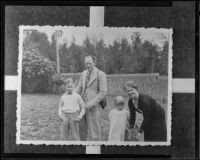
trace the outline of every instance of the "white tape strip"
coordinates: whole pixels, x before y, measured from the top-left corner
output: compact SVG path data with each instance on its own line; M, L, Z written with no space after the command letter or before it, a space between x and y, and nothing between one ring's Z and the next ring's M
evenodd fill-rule
M86 146L86 154L100 154L101 152L101 146Z
M100 7L94 6L96 7L90 7L90 24L89 26L91 27L104 26L104 7Z
M172 92L175 93L195 93L195 79L183 79L177 78L176 80L176 78L172 80Z
M90 18L89 26L91 27L95 27L104 26L104 7L94 6L96 7L90 7L90 16L89 20ZM100 152L101 146L86 146L86 154L100 154L101 150Z
M174 78L172 81L172 92L175 93L195 93L195 79L188 79ZM5 76L4 81L5 79L4 85L4 89L7 90L17 90L18 86L18 76Z
M4 79L4 89L7 90L17 90L18 86L18 76L5 76Z

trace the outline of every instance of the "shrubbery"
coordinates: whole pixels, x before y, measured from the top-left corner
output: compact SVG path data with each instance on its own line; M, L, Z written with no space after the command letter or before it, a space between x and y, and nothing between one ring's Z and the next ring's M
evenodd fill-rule
M48 92L51 90L52 82L52 76L55 72L55 62L53 62L41 56L37 50L36 52L30 51L26 51L23 53L22 70L22 91L25 92L38 92L43 93Z
M56 63L48 59L43 57L38 51L33 51L29 50L31 51L26 51L23 53L22 70L22 90L23 92L34 93L47 93L62 94L65 90L65 82L67 78L71 78L71 76L67 76L63 74L57 74L55 69L56 67ZM77 86L77 80L76 82L75 86L76 84Z

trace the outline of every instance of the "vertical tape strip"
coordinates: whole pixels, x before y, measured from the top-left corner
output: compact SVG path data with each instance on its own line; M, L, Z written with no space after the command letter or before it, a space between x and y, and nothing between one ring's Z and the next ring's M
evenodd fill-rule
M100 6L102 7L98 6L98 7L96 6L94 7L90 7L90 21L89 26L91 27L95 27L104 26L104 7ZM86 154L100 154L101 152L101 146L86 146Z
M90 7L90 21L89 26L92 27L104 26L104 7L100 7L94 6L96 7Z
M101 152L101 146L86 146L86 154L100 154Z

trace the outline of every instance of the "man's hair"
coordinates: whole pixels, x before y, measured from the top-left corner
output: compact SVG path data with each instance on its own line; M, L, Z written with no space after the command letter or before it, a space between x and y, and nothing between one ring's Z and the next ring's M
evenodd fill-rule
M96 56L92 55L87 55L86 54L85 59L89 57L91 57L94 63L96 63Z

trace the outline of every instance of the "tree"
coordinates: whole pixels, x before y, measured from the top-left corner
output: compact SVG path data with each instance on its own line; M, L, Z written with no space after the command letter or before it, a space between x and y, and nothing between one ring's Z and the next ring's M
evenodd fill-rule
M67 48L67 43L66 42L61 45L60 46L59 54L60 58L61 72L61 73L65 72L65 73L69 72L69 68L70 60L69 52Z
M95 45L91 43L90 39L88 38L90 37L85 37L87 38L83 41L84 51L84 55L91 55L95 56Z
M107 61L109 62L106 67L108 69L106 69L108 74L114 74L118 72L122 66L121 67L121 63L119 64L120 61L118 56L119 54L120 43L116 40L114 40L112 45L109 45L108 51L106 55L108 56Z
M25 40L24 44L25 48L32 48L31 51L35 50L42 53L41 55L44 57L49 57L50 60L55 62L60 61L60 66L57 62L57 72L61 67L61 72L70 72L74 73L83 71L85 67L84 64L84 59L86 55L93 55L97 57L96 66L100 69L104 71L108 74L117 74L124 73L128 74L135 73L159 73L165 75L167 74L168 56L168 41L163 35L159 35L160 39L164 42L164 46L162 50L158 47L159 46L147 40L142 41L140 33L134 33L131 38L131 43L126 39L128 38L115 39L111 45L106 46L103 39L98 40L95 36L92 40L87 36L81 45L77 45L74 37L72 37L72 41L70 45L65 42L57 47L58 54L56 54L56 45L59 45L56 41L56 32L52 35L51 39L51 43L49 43L45 34L33 31L30 37Z
M134 57L131 53L132 53L131 50L131 46L126 38L122 38L124 39L121 39L120 48L120 53L119 58L121 59L122 63L122 67L120 72L123 73L133 73L134 71L133 61Z
M166 40L164 43L163 49L160 53L160 59L158 67L159 65L159 71L161 75L168 75L168 54L169 48L168 50L169 46L169 42Z
M105 71L105 69L106 65L105 67L106 62L105 55L106 51L106 47L103 39L102 39L96 43L95 48L95 55L97 59L98 60L96 65L97 65L98 68L104 71Z
M81 72L84 68L84 62L82 58L84 57L80 55L83 55L83 52L84 48L77 45L76 46L75 39L74 37L70 46L69 46L67 50L68 50L69 62L69 72L75 73L77 72Z
M50 41L49 43L48 38L46 34L42 32L38 32L37 30L33 30L29 32L32 32L26 36L24 42L24 46L26 49L30 49L34 47L38 47L37 48L40 54L44 57L49 59L50 45Z
M143 73L144 71L144 59L145 55L146 56L144 51L143 53L143 48L142 44L141 37L140 33L134 33L131 38L132 42L132 54L131 58L132 57L135 69L134 72L137 73Z
M159 59L158 58L159 54L158 50L158 46L154 45L150 42L146 40L142 45L143 51L145 55L144 59L145 58L144 64L145 62L144 66L144 70L142 71L149 73L153 73L155 72L156 62L157 64Z
M56 33L52 34L51 39L50 50L49 54L49 58L51 61L55 61L56 63L56 43L55 34Z

